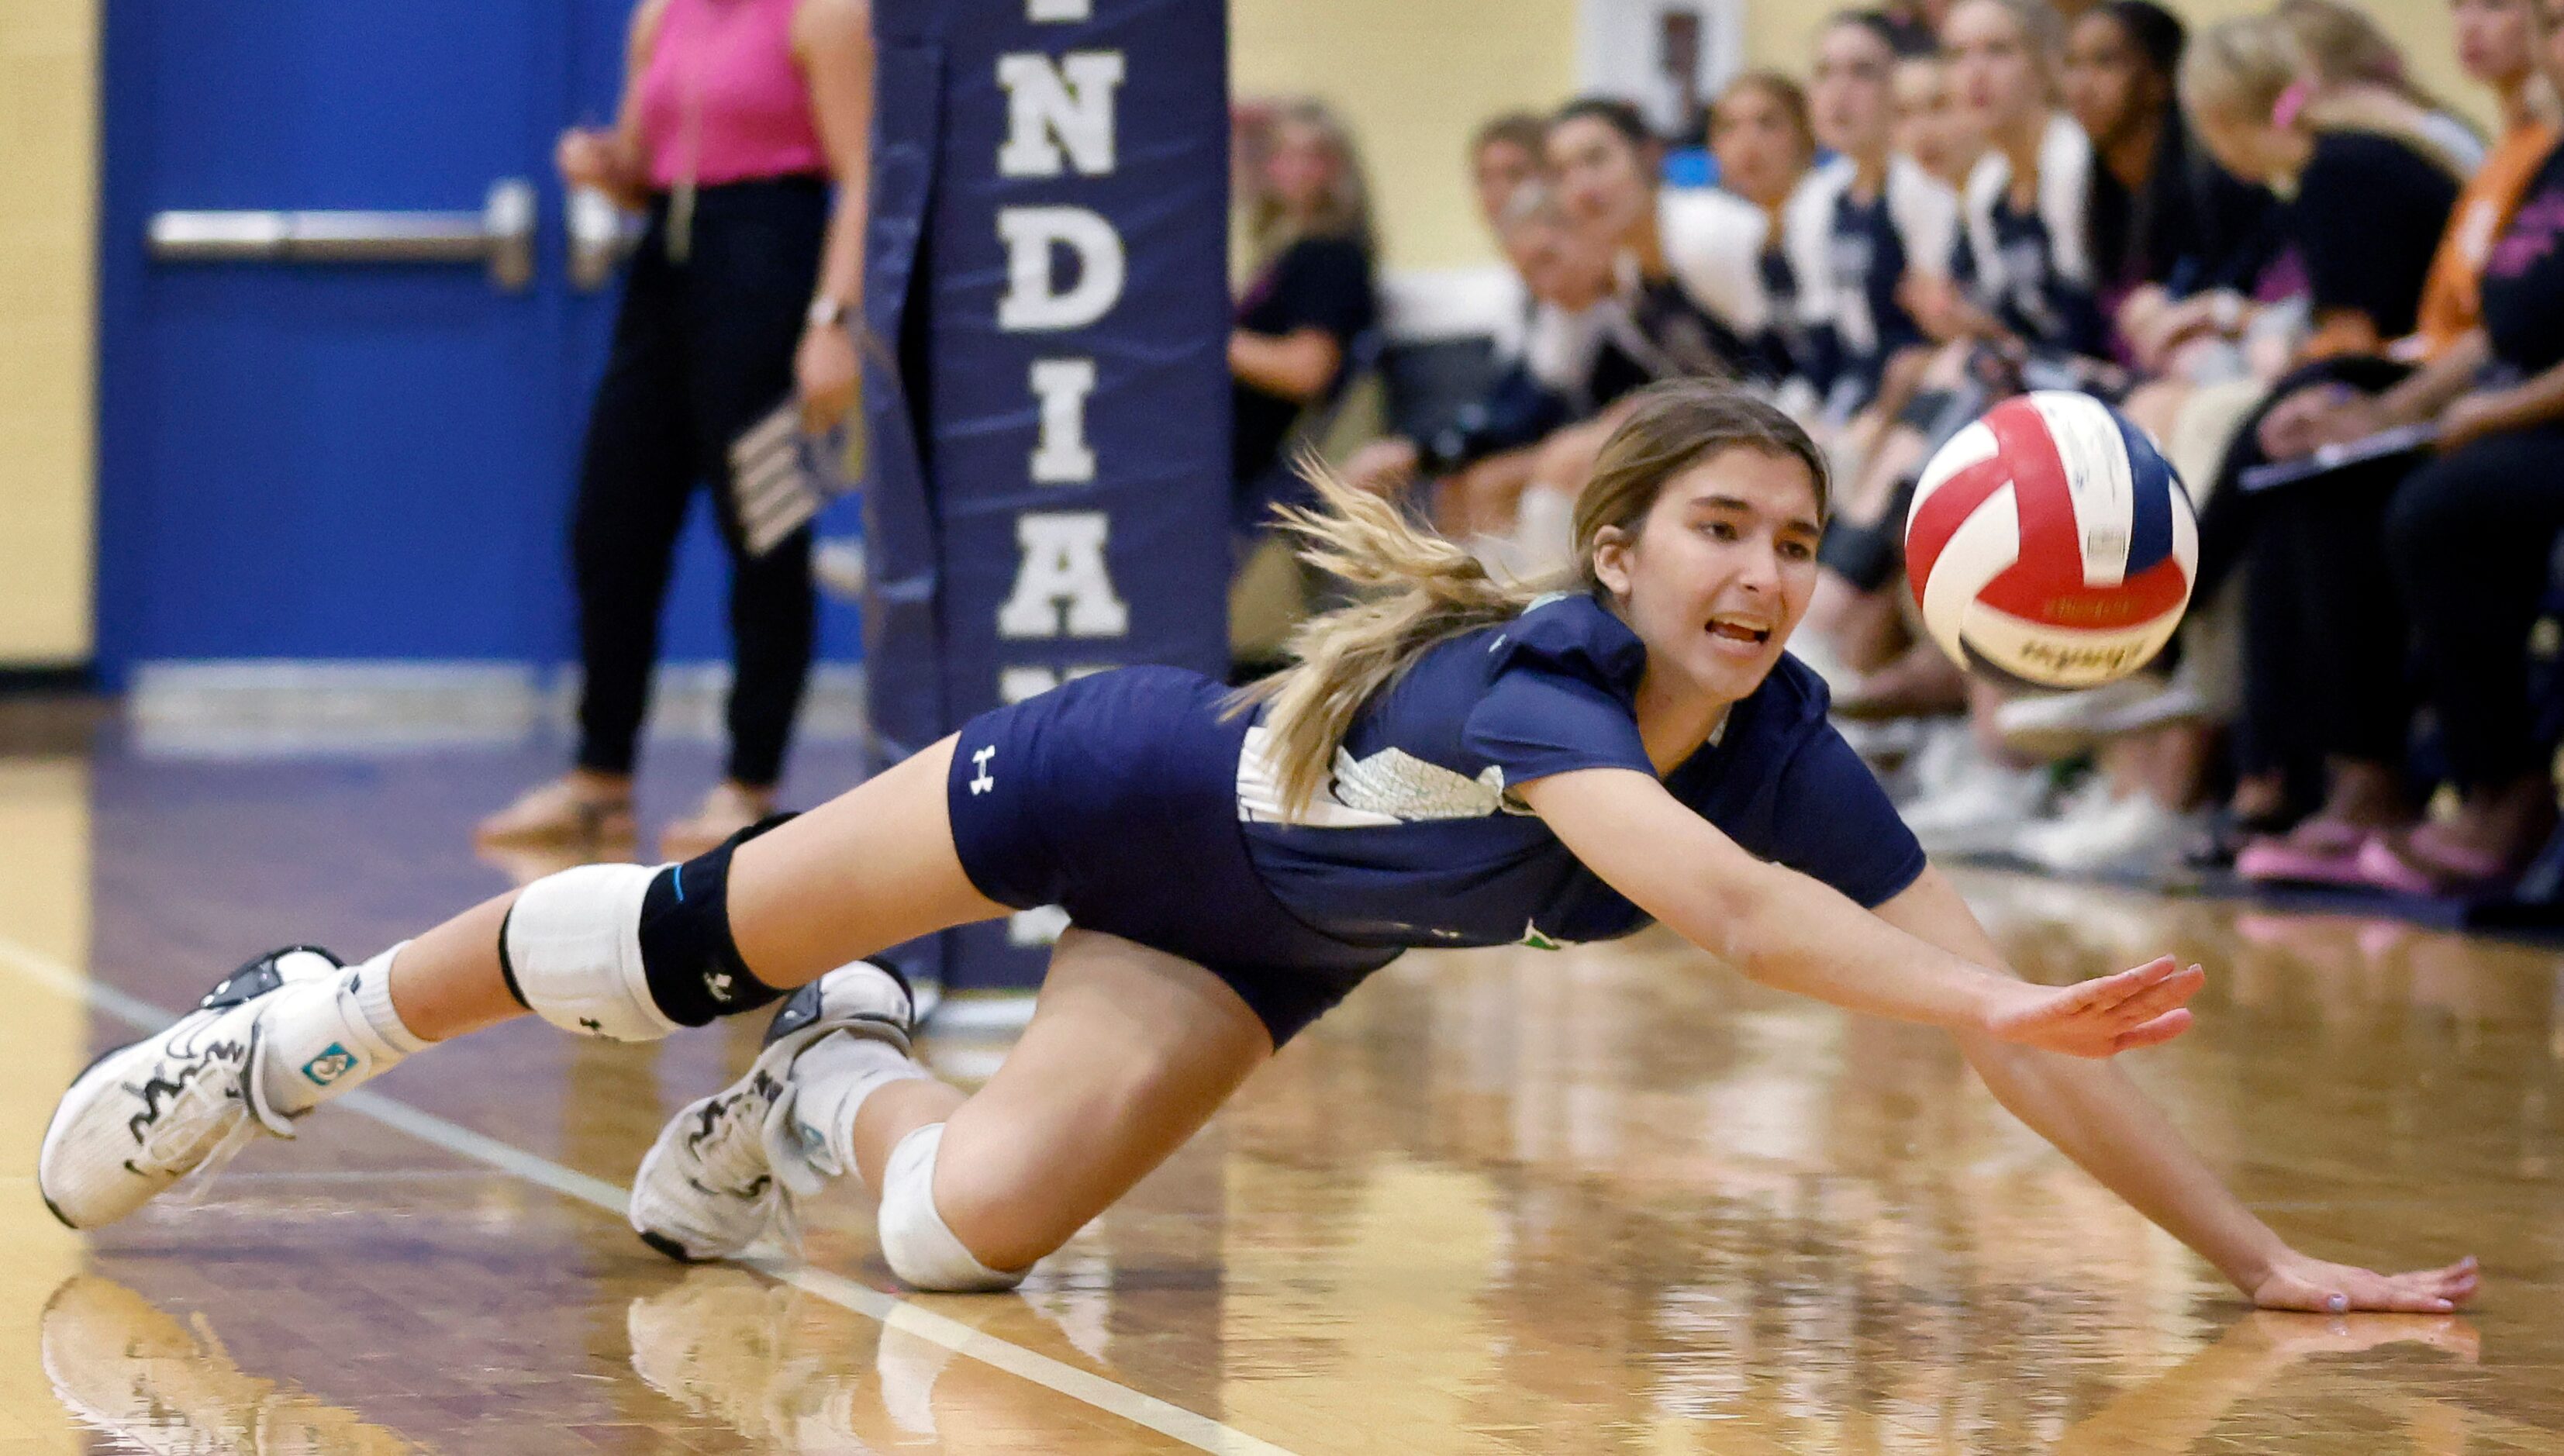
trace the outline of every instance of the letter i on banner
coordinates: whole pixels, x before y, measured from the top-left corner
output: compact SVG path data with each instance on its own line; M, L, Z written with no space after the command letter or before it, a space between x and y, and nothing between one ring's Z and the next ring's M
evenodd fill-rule
M1099 670L1146 662L1223 671L1229 544L1226 18L1224 5L1194 0L918 0L938 20L946 93L930 236L925 447L938 522L943 687L950 722ZM1056 916L955 933L947 976L955 987L1034 985ZM881 0L881 18L912 7Z

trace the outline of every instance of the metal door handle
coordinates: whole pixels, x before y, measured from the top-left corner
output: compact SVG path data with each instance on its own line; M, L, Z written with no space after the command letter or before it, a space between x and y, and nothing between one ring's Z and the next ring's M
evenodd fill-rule
M568 276L575 289L592 292L605 287L622 261L634 250L645 230L644 223L615 204L604 192L584 186L569 189L565 203L565 230L568 241Z
M533 277L536 208L535 187L524 178L503 178L493 184L481 211L161 211L150 217L147 255L161 262L415 263L484 263L496 287L510 292L525 289Z

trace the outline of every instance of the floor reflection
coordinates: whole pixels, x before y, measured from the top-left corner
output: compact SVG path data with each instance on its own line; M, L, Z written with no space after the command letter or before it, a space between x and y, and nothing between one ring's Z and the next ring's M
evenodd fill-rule
M154 1453L292 1453L296 1456L390 1456L422 1450L407 1439L292 1385L245 1371L234 1360L206 1316L185 1324L110 1278L81 1274L61 1284L44 1307L41 1324L42 1365L58 1400L86 1427Z

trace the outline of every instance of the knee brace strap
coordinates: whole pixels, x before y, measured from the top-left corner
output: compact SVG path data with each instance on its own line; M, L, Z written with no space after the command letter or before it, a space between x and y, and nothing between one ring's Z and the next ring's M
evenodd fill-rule
M984 1266L952 1232L935 1207L932 1187L937 1154L946 1124L936 1123L911 1132L894 1147L883 1172L878 1221L879 1238L886 1262L901 1280L919 1291L948 1292L1000 1291L1019 1285L1025 1272L1003 1273Z
M708 853L668 869L651 883L641 905L638 938L649 988L657 1008L679 1025L696 1026L770 1004L784 994L753 976L738 952L731 929L726 896L732 859L738 846L784 821L789 815L777 815L743 831Z
M695 860L666 866L596 865L577 867L529 884L512 908L501 936L502 967L517 998L547 1021L572 1032L624 1041L657 1040L680 1028L768 1005L783 994L751 974L738 954L728 921L727 885L731 859L737 845L781 821L780 816L753 827Z

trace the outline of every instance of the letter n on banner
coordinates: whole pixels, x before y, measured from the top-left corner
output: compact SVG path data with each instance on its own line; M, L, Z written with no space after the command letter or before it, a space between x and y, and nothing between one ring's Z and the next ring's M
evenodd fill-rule
M913 750L978 713L1043 685L1126 664L1167 663L1216 674L1225 667L1229 532L1226 11L1211 0L875 0L879 83L867 310L876 331L897 340L901 379L867 399L876 441L890 428L909 454L874 447L880 478L912 468L914 484L874 484L875 599L868 602L868 669L877 735L896 751ZM957 989L1033 986L1054 917L1022 916L946 936L947 983ZM930 89L890 74L902 64L934 78ZM904 249L914 271L896 270L879 251Z

